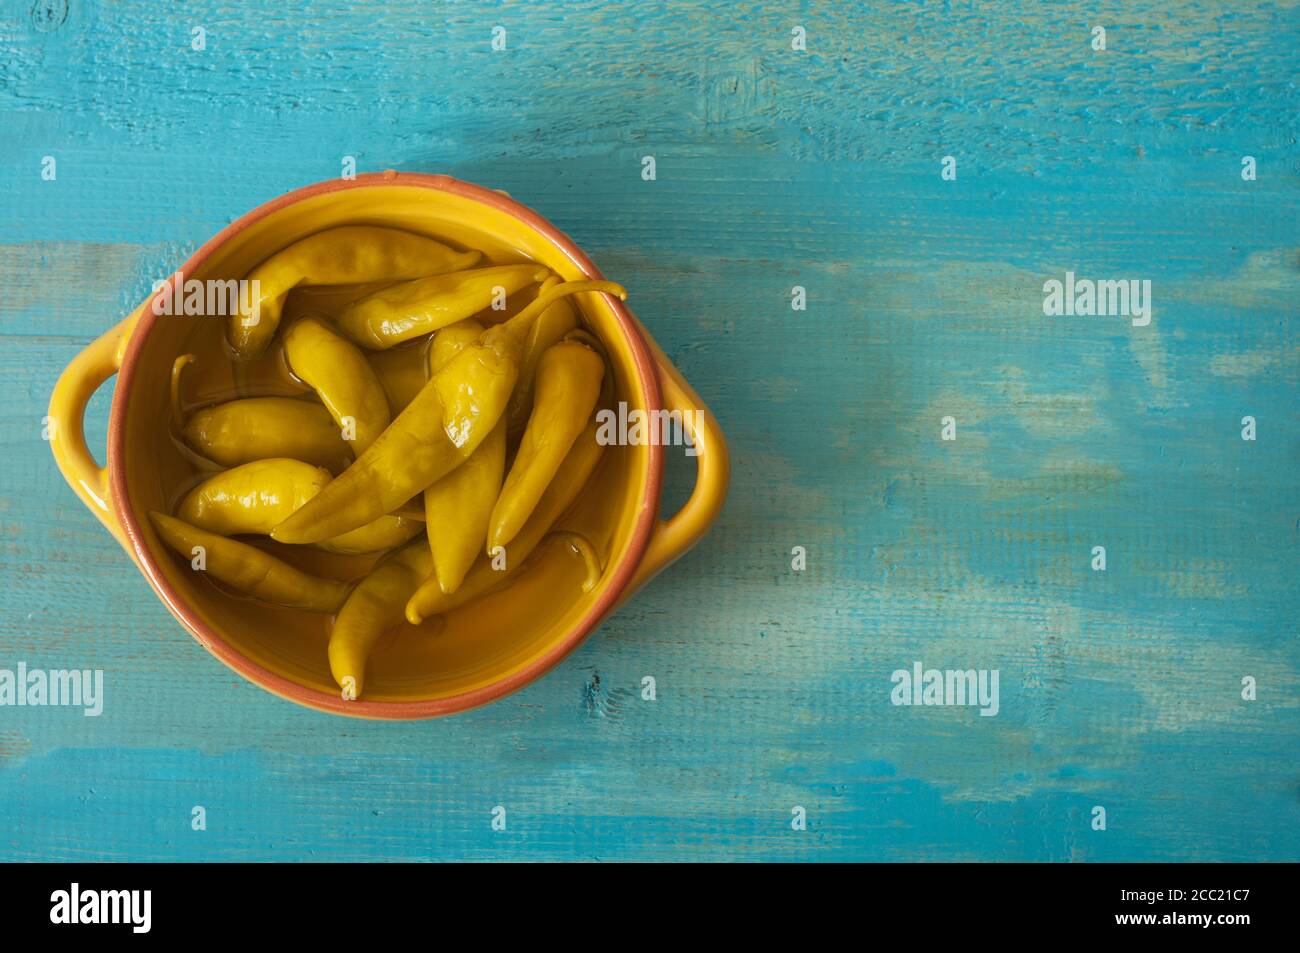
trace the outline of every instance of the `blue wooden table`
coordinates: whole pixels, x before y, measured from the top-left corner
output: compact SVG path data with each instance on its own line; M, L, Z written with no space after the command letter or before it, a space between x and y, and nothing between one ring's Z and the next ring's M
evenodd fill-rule
M0 17L0 287L0 669L102 668L105 710L0 706L0 859L679 859L1300 860L1300 598L1300 340L1299 10L1294 4L1140 0L1100 11L1095 3L541 3L231 4L5 0ZM632 296L632 307L710 405L730 439L736 465L728 508L708 538L618 613L552 675L491 707L434 723L372 724L305 711L239 680L187 636L59 476L41 433L51 386L64 365L227 221L293 187L341 175L349 155L360 170L438 171L507 191L568 231ZM997 715L968 706L898 705L893 672L922 668L999 672ZM1149 280L1151 315L1045 315L1046 282ZM90 406L88 438L103 447L110 386ZM690 464L672 454L668 507L690 487Z

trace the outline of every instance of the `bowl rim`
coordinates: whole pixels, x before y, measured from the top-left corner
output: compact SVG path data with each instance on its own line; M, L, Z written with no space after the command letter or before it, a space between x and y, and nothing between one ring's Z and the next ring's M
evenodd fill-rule
M614 566L599 598L566 635L524 667L477 689L442 698L417 701L344 700L341 695L309 688L273 671L242 654L187 604L161 571L131 507L125 467L125 413L144 343L159 316L153 312L151 294L125 348L110 410L106 457L112 503L142 572L170 611L205 649L244 678L282 698L316 710L370 719L421 719L453 714L484 705L522 688L556 666L581 643L618 602L644 556L658 511L662 476L662 451L655 441L648 442L648 473L628 548L621 562ZM199 247L178 270L191 275L220 247L253 224L282 209L317 195L360 188L391 186L424 188L445 192L482 203L519 220L546 239L588 278L602 280L602 273L573 240L540 215L504 193L445 175L388 171L314 183L283 194L240 216ZM657 366L635 318L616 297L605 295L627 344L642 382L644 406L652 412L661 408L662 396Z

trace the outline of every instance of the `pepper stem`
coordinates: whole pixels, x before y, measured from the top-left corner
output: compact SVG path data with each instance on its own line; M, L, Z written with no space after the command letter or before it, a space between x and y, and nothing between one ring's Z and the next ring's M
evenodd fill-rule
M622 285L608 281L589 281L563 282L540 293L534 301L503 325L515 332L522 332L531 321L558 299L574 294L585 292L602 292L614 295L621 300L627 300L627 291Z
M195 360L195 354L183 354L176 358L172 368L170 384L170 405L173 425L178 436L184 432L184 417L180 392L181 377L183 369Z

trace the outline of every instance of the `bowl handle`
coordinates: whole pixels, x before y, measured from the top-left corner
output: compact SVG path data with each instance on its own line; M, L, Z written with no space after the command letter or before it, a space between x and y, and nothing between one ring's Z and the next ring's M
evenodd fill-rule
M689 498L676 514L666 520L658 520L653 528L645 553L631 581L621 597L620 603L691 548L702 536L719 514L725 501L730 475L729 453L725 440L711 413L677 369L647 335L647 342L658 364L664 409L671 411L694 411L682 415L683 423L691 437L696 450L697 476L695 486Z
M143 305L77 355L61 374L51 395L48 424L49 441L56 463L65 479L85 504L123 546L129 547L124 531L114 514L109 493L107 468L99 466L87 447L83 429L86 406L98 387L119 371L127 342L143 309Z

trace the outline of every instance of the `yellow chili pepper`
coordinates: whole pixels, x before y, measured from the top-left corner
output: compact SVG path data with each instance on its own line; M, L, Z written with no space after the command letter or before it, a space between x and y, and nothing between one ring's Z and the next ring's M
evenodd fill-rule
M533 401L534 380L538 361L547 348L557 343L568 333L578 327L579 319L570 301L562 299L556 301L539 315L530 327L526 341L518 379L507 410L507 421L511 438L517 437L526 425ZM554 276L542 283L540 293L544 293L560 281Z
M149 517L162 540L185 559L194 560L202 553L203 569L218 581L267 603L318 612L331 613L337 611L347 595L349 584L305 574L289 564L255 547L206 531L164 514L150 511Z
M479 552L488 527L488 520L502 483L506 452L506 431L502 421L462 465L436 482L424 491L425 522L433 559L434 572L444 592L451 593L457 589ZM471 318L438 331L430 351L430 372L435 373L481 334L483 327Z
M604 448L596 439L598 426L594 418L576 440L530 516L505 553L481 555L453 594L444 593L437 577L425 579L406 604L406 619L415 625L432 616L448 612L497 587L526 560L575 501L600 462ZM505 555L505 569L493 569L494 558Z
M291 514L319 493L330 481L329 471L295 460L281 457L253 461L209 477L189 492L180 505L176 516L191 525L225 536L240 534L267 534Z
M346 440L350 441L356 456L360 456L387 427L391 419L388 399L380 381L361 350L314 317L305 317L291 324L284 334L284 353L291 371L314 389Z
M328 654L331 672L347 698L354 699L361 696L367 659L372 647L381 636L403 622L403 607L415 589L429 574L431 561L429 549L423 540L416 539L381 559L367 576L356 585L339 612L330 635Z
M265 397L234 400L195 412L183 426L182 435L186 443L201 455L224 466L231 467L257 460L275 457L287 457L315 465L342 469L350 461L352 455L329 411L314 401L285 397Z
M241 297L238 313L229 318L229 340L239 359L258 357L265 350L278 326L285 300L292 288L302 285L344 285L386 280L401 281L472 267L482 256L478 251L459 252L433 239L402 230L371 226L343 226L319 232L286 247L257 266L247 275L256 296L250 309Z
M274 458L254 461L217 474L205 480L187 494L178 510L177 516L191 525L224 536L247 534L267 535L282 521L321 492L330 482L329 471L292 459ZM350 532L318 542L318 548L337 553L356 554L380 551L406 541L420 531L420 521L406 516L383 515Z
M491 306L495 295L503 293L508 296L546 278L550 272L534 264L496 266L443 274L391 286L354 302L344 309L338 320L338 327L355 342L368 348L381 350L426 334L468 317Z
M509 544L526 522L577 437L591 418L604 376L604 362L600 355L579 341L565 341L546 349L538 363L535 402L515 459L491 514L487 544L488 550Z
M523 335L532 319L559 296L585 291L603 291L625 296L624 288L609 282L573 282L553 288L510 321L490 328L441 368L385 432L347 470L307 504L274 529L273 538L285 543L311 543L349 531L397 508L464 462L491 432L502 415L516 376Z
M414 342L387 350L366 352L366 357L377 375L388 399L391 416L396 417L410 402L428 380L426 350L426 342Z
M389 550L408 541L423 529L423 520L395 514L387 514L354 530L317 543L316 548L339 554L357 555Z
M451 593L458 588L482 547L492 511L502 484L505 467L507 436L505 424L501 421L465 463L426 489L424 494L426 527L433 557L435 574L444 592Z

